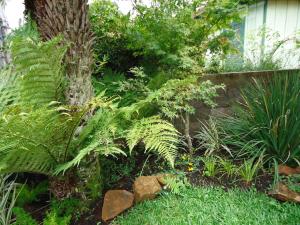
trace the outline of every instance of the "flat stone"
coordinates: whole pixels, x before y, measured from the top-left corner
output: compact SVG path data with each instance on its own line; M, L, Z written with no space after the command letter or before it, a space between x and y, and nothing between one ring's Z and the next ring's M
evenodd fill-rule
M136 179L133 185L134 194L135 202L138 203L143 201L148 200L154 199L161 190L162 189L161 186L158 181L156 176L141 176Z
M298 174L300 174L300 167L293 168L285 165L279 165L278 170L278 172L280 175L284 175L288 176Z
M280 183L276 186L275 190L272 191L268 194L270 195L276 199L282 201L286 201L300 203L300 193L298 193L289 189L287 186L281 183Z
M102 220L105 221L111 220L124 211L129 208L132 207L134 200L134 195L131 193L125 190L109 190L105 195L102 210Z

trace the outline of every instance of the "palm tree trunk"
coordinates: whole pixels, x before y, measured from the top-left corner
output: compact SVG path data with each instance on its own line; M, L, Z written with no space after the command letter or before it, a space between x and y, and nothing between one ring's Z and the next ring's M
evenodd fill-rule
M89 101L93 97L93 92L91 80L93 61L93 53L92 48L93 42L93 38L88 17L88 7L87 0L26 0L25 4L27 13L30 13L31 17L36 20L41 35L44 40L49 40L59 35L62 35L64 39L64 44L69 44L69 49L65 58L66 72L68 80L68 84L65 95L68 104L73 105L82 105Z
M91 78L93 63L93 51L92 47L93 43L93 35L90 28L88 13L88 7L87 0L25 0L26 13L31 15L29 16L36 21L40 33L43 40L49 40L59 35L61 35L63 39L63 44L69 45L68 51L65 58L66 72L68 82L65 94L67 104L80 106L85 104L93 97L93 92ZM68 173L64 178L54 177L50 180L52 189L51 192L57 197L66 197L73 194L74 185L75 183L76 189L81 190L86 188L87 179L79 179L89 172L89 176L92 176L92 171L95 171L95 177L98 176L98 171L95 167L91 169L88 167L76 171L76 183ZM81 194L83 199L86 198L83 190ZM57 192L54 188L58 186L61 187ZM96 162L97 158L94 159Z

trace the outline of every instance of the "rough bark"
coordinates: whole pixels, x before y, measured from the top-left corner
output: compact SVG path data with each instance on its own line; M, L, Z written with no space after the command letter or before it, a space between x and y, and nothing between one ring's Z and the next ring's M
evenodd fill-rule
M68 81L66 88L65 95L67 104L80 106L85 104L93 97L93 92L91 78L93 63L93 35L91 31L88 15L88 7L87 0L26 0L25 4L26 8L26 13L30 15L36 22L42 39L46 41L55 37L61 35L63 39L63 44L67 44L69 47L65 58L66 74ZM83 199L86 199L85 192L86 184L91 176L100 179L99 173L100 169L96 166L97 162L97 157L92 157L86 161L92 161L90 165L86 162L86 166L76 170L73 177L69 173L62 179L59 177L53 177L50 181L52 187L51 192L58 198L62 198L74 195L74 189L82 190L80 194ZM84 121L81 122L83 127Z
M68 81L68 83L65 95L68 104L73 105L82 105L89 101L93 95L91 80L93 61L93 53L92 48L93 42L93 38L88 17L88 9L87 0L30 0L33 2L27 4L27 11L31 13L33 18L35 18L41 35L44 40L48 40L61 34L64 39L64 43L69 45L69 49L65 58L66 70Z

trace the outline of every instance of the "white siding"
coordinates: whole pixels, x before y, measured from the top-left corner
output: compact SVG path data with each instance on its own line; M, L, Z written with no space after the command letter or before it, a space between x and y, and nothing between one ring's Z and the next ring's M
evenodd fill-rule
M250 7L248 15L246 18L245 31L245 39L244 46L245 52L245 57L255 57L259 58L261 50L256 50L255 54L253 54L253 46L260 46L259 43L264 43L265 48L263 51L267 53L270 52L276 42L276 40L291 39L300 31L300 0L268 0L268 1L262 1ZM285 60L284 64L286 68L292 68L299 67L299 61L300 51L296 49L296 44L295 39L286 42L284 46L277 51L275 57L281 58ZM270 34L278 33L276 38L267 36L263 38L257 34L261 30L264 25L268 29ZM267 2L267 7L264 11L264 3ZM285 57L281 56L285 55Z

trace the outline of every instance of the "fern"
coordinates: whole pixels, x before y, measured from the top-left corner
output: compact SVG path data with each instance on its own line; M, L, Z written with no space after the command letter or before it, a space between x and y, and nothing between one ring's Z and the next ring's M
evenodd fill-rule
M47 42L40 42L32 37L26 39L16 36L12 41L13 68L3 73L8 80L4 80L0 98L4 100L0 103L2 108L11 103L16 103L0 114L0 172L10 173L17 172L28 172L45 174L51 176L63 173L69 169L77 166L92 155L102 155L106 156L124 154L121 138L126 141L131 152L140 141L145 144L146 151L153 151L164 157L173 167L179 136L174 126L158 117L139 118L139 111L153 100L153 95L126 107L120 107L114 98L107 98L103 91L100 96L82 107L67 107L59 104L62 94L62 61L66 48L60 46L60 39L56 38ZM78 127L82 127L82 118L89 112L95 112L92 117L78 134Z
M62 97L62 61L67 49L66 47L61 47L60 44L61 38L55 38L47 42L38 42L30 38L25 39L17 36L12 40L11 49L15 69L21 74L19 91L20 93L20 100L22 104L29 105L37 105L46 104L52 101L59 101Z
M168 123L168 122L161 119L157 116L148 118L144 118L138 121L135 121L134 125L129 129L126 138L130 151L134 150L133 149L139 142L143 142L145 145L145 151L152 151L162 155L165 159L169 161L172 167L174 166L174 161L176 156L177 150L177 146L179 142L179 135L177 131L172 124Z
M0 71L0 113L10 104L14 103L18 97L16 84L17 82L17 73L14 72L12 67L9 67Z
M30 172L51 175L58 163L63 161L67 153L69 140L72 138L70 134L72 130L76 127L81 117L79 113L73 114L72 115L65 109L44 107L37 110L28 109L27 111L22 111L17 107L4 114L0 120L0 172L8 173L19 172Z

